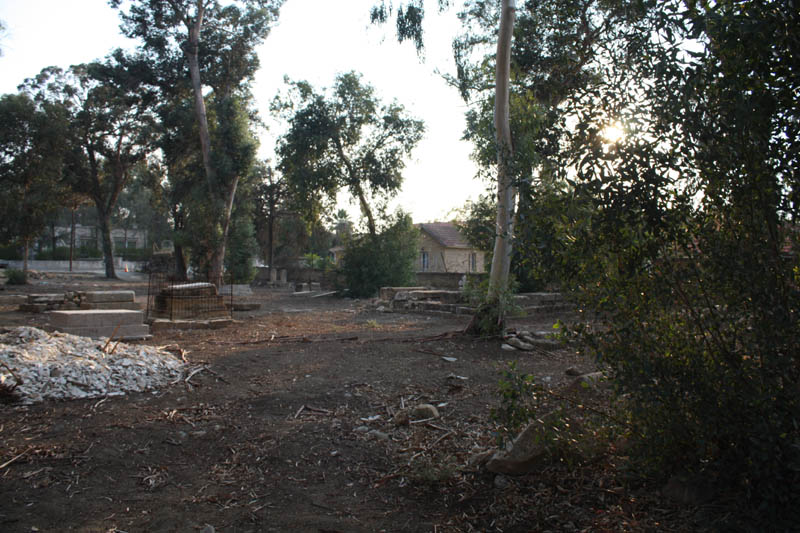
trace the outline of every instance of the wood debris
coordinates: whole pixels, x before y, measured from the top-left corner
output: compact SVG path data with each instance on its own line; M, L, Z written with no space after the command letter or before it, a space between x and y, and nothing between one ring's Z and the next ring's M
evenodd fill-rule
M171 353L154 347L119 343L107 353L108 343L99 342L95 339L60 333L51 334L33 327L17 327L0 334L0 383L10 388L12 383L14 393L22 403L29 404L48 399L69 399L96 398L150 390L167 385L183 376L185 365Z

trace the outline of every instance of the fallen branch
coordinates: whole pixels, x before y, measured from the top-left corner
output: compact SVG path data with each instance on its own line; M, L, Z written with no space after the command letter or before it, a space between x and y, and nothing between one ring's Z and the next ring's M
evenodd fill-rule
M118 324L115 328L105 344L102 349L103 352L108 353L107 349L112 340L121 326L121 324Z
M8 370L12 377L16 380L16 384L12 387L8 387L8 391L13 392L19 385L24 384L24 380L20 377L4 362L0 362L0 366L1 365Z
M187 384L191 384L190 381L193 376L204 370L207 370L207 368L203 366L200 366L189 373L189 375L183 381Z
M28 449L9 460L4 463L0 466L0 470L5 468L19 459L28 453L34 448L32 446L28 448Z

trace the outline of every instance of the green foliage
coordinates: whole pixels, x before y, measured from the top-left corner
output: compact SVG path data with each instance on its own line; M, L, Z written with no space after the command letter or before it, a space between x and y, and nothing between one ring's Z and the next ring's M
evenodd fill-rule
M0 246L0 260L22 260L22 253L19 246L13 245L9 245L5 246Z
M0 240L7 243L30 243L43 231L49 219L58 208L66 190L62 178L62 164L66 148L65 143L67 123L67 115L64 107L55 103L37 102L27 94L8 94L0 97L0 183L2 187L0 198Z
M325 201L332 202L340 190L347 190L359 203L371 234L377 233L374 202L384 203L400 189L405 161L424 133L424 122L409 117L402 106L395 102L384 106L376 97L373 87L362 82L360 75L350 72L338 76L333 87L325 92L318 92L307 82L290 82L290 94L282 99L276 97L272 107L274 112L283 116L290 124L289 131L280 138L277 149L279 161L278 168L287 179L292 196L312 221Z
M407 285L414 280L414 269L419 247L419 231L414 227L409 215L399 211L388 223L387 227L376 235L365 235L348 240L344 254L342 268L350 294L356 297L371 297L383 286L402 286Z
M48 260L65 261L69 260L69 247L62 246L55 249L55 251L47 249L38 252L34 255L36 260ZM95 246L89 246L83 245L73 249L73 259L97 259L103 257L102 251ZM123 252L124 258L128 260L145 260L137 257L141 257L145 258L149 255L148 250L140 249L125 249Z
M69 247L58 247L54 250L48 249L42 250L36 253L34 257L37 260L69 260Z
M553 122L553 131L562 135L564 152L554 154L553 168L572 168L570 193L576 207L559 220L549 214L563 246L554 261L582 309L596 319L576 330L590 353L609 366L635 436L637 464L645 473L666 477L678 470L700 474L740 501L739 512L749 512L761 529L782 530L793 528L800 516L800 404L800 324L797 319L800 297L795 277L800 166L798 152L800 75L786 65L800 54L797 12L785 2L748 2L686 3L675 0L642 5L625 11L618 2L586 2L586 20L603 21L590 51L605 68L586 78L586 92L562 93L562 121ZM558 25L550 32L532 33L526 38L539 43L534 50L546 51ZM614 121L624 126L626 136L614 142L604 138L603 129ZM526 76L547 86L544 68L531 61Z
M498 395L500 399L499 407L491 409L491 419L497 426L496 438L499 447L502 447L516 436L532 419L542 415L541 409L546 393L542 385L535 383L533 375L519 373L516 361L510 361L502 372L502 376L498 383Z
M471 246L486 253L485 265L487 269L491 262L491 256L494 244L495 234L496 203L490 195L480 195L476 201L470 200L455 212L456 224Z
M309 268L316 269L325 270L329 269L333 267L333 263L329 257L322 257L314 253L308 253L303 255L303 258L306 262Z
M226 277L233 283L249 283L254 279L256 272L253 261L257 254L258 249L252 217L248 215L244 216L234 214L226 252Z
M476 306L475 313L466 329L468 333L479 336L498 336L503 334L505 329L505 318L520 312L520 308L515 302L515 295L518 289L518 285L515 280L511 279L506 287L495 291L495 298L486 298L490 279L484 279L476 284L468 279L466 294L472 305Z
M25 272L21 270L13 269L8 269L6 272L6 285L23 285L27 284L27 276Z

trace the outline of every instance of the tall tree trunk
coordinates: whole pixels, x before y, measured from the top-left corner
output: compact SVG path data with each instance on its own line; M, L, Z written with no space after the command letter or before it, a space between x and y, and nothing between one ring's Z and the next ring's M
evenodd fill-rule
M100 227L105 269L105 274L106 278L113 279L117 278L115 271L113 249L113 245L111 237L111 233L110 214L99 206L98 207L98 219Z
M30 250L30 238L25 238L23 246L23 273L26 279L27 278L28 268L28 258Z
M226 249L226 245L229 232L231 218L234 199L239 179L237 175L232 181L226 193L224 209L222 215L222 233L219 245L212 255L209 271L210 281L218 285L222 285L222 279L224 268L224 262Z
M69 271L72 272L73 270L74 244L75 246L75 211L77 209L73 207L71 210L71 221L70 238L69 261Z
M510 123L509 98L511 45L515 16L515 0L502 0L502 4L496 56L496 83L494 121L496 133L498 173L497 184L497 200L496 233L487 299L491 301L497 300L500 294L508 285L512 249L513 227L513 214L516 191L510 169L510 163L513 152ZM500 313L502 320L503 312L501 308Z
M375 237L377 233L376 224L371 208L367 202L365 192L359 183L355 183L354 187L357 193L362 213L367 219L367 223L369 234L373 237Z
M193 21L187 22L188 38L187 47L184 51L186 55L189 68L195 103L195 113L198 124L198 128L201 152L207 182L211 195L215 194L216 185L215 174L211 159L211 143L207 115L200 74L199 57L199 42L205 9L198 1L196 17Z
M173 275L177 281L187 281L188 279L187 268L184 251L182 246L178 244L173 243L174 254L175 258L175 269Z
M271 271L274 267L274 250L275 230L276 206L274 202L270 201L268 220L268 252L267 263Z

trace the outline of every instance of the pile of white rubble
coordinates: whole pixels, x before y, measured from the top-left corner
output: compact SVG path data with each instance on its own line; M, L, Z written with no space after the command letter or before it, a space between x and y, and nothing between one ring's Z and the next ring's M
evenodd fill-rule
M157 347L111 342L61 333L49 333L33 327L17 327L0 333L0 384L7 390L12 388L22 403L29 404L48 399L79 399L121 395L128 391L137 392L155 389L179 380L184 374L185 364L174 355Z

